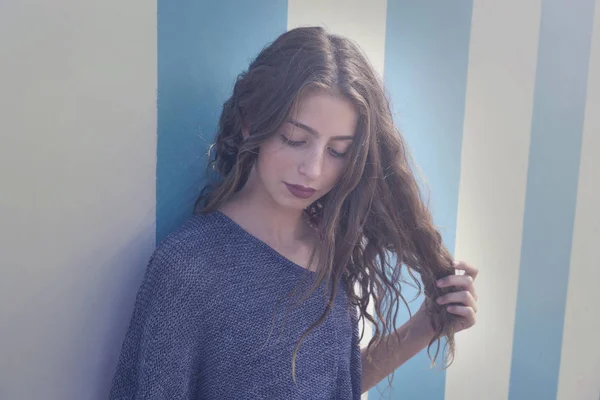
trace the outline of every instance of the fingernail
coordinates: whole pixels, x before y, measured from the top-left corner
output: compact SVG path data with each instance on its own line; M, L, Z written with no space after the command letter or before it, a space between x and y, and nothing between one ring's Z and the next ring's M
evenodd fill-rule
M441 280L437 280L436 283L437 286L441 287L443 283L443 281Z
M442 300L443 299L439 298L435 301L439 304L441 304Z

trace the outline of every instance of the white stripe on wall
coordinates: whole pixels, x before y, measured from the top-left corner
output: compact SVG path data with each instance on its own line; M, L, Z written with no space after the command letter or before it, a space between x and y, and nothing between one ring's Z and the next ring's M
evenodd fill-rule
M600 346L598 346L598 337L600 330L600 313L597 306L600 302L600 293L598 286L600 279L600 174L600 89L600 3L596 2L595 11L595 21L590 58L585 117L582 146L574 230L573 236L568 289L559 378L558 400L598 400L600 396Z
M320 25L325 27L333 33L344 35L358 42L377 71L383 76L385 47L386 17L387 0L373 0L369 1L359 0L288 0L288 29L308 25Z
M457 352L455 362L447 371L445 399L506 399L508 394L523 222L525 196L541 8L541 0L526 2L515 0L502 1L476 0L473 8L463 143L456 244L456 258L464 258L481 269L478 281L480 313L476 327L457 335Z
M3 51L0 67L0 136L0 228L0 338L0 399L105 399L141 277L155 242L156 104L156 2L143 0L88 2L60 0L56 2L10 2L0 13L0 47Z

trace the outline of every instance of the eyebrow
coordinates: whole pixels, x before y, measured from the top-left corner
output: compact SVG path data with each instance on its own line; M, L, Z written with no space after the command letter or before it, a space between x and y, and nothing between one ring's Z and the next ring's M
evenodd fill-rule
M320 136L320 134L314 129L304 124L289 118L288 122L314 135L315 136ZM354 140L353 136L335 136L330 139L334 140Z

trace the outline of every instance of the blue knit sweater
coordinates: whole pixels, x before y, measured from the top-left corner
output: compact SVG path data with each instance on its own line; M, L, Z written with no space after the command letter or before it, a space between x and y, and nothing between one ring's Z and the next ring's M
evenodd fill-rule
M163 240L152 256L136 300L132 318L123 344L109 399L237 399L361 399L361 364L356 313L349 304L345 284L340 282L334 307L323 323L306 337L299 348L296 360L296 384L292 378L291 362L294 349L301 335L325 311L324 283L304 302L290 311L284 324L286 314L296 298L285 297L306 277L303 291L314 281L316 274L292 262L246 231L224 214L218 211L209 214L193 216L183 226Z

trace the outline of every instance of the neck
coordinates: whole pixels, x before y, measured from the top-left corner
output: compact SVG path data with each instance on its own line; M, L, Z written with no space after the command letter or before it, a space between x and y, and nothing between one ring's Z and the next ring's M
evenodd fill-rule
M278 247L292 246L299 241L306 240L310 233L303 210L288 209L278 206L259 183L255 176L255 170L253 169L244 187L219 209L226 214L248 231L271 245Z

